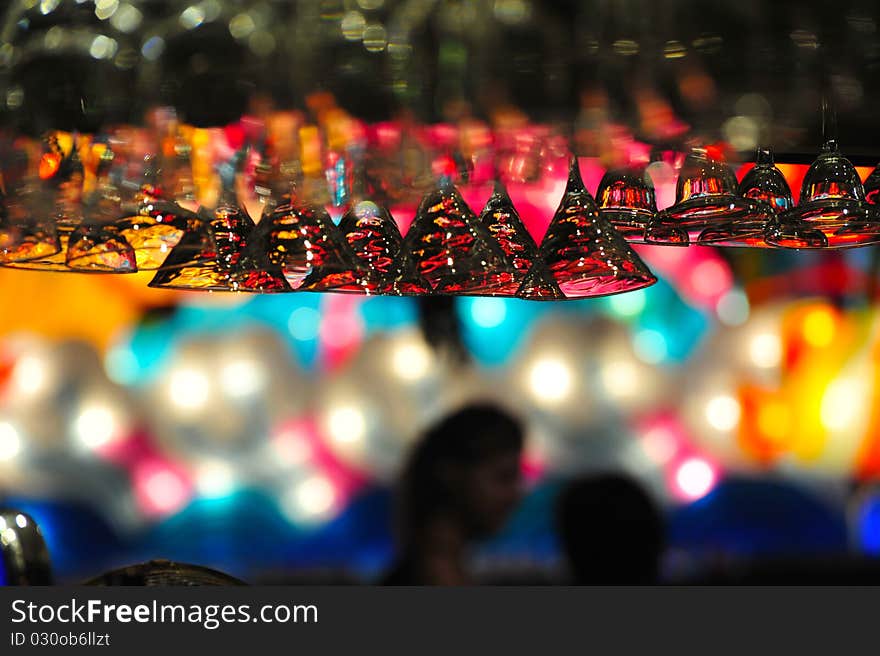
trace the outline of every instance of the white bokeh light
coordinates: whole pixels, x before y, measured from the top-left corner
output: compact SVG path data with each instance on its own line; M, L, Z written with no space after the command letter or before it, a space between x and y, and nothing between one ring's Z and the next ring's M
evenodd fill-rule
M722 295L718 301L716 307L716 312L719 319L722 323L728 326L740 326L748 320L750 312L750 306L747 295L740 289L733 289Z
M13 425L7 422L0 422L0 462L4 461L8 461L18 456L22 448L22 442L18 432Z
M337 506L337 492L335 486L327 477L320 474L314 474L293 485L282 498L282 510L289 519L295 523L300 522L308 523L321 521L330 517Z
M119 426L112 410L104 404L93 404L83 408L74 420L73 429L74 435L78 443L89 449L99 448L109 443L118 436Z
M203 408L208 400L210 392L210 381L204 372L193 368L175 370L170 376L168 389L169 399L176 408L186 411L194 411Z
M631 361L620 359L622 360L613 360L604 364L601 369L601 378L606 394L610 397L616 399L623 399L632 397L637 395L640 388L639 381L639 372L635 364Z
M330 438L336 445L356 445L362 442L366 433L366 420L362 411L354 406L346 405L334 408L328 413L326 425Z
M826 430L837 431L850 430L857 426L862 416L862 404L865 397L865 384L859 381L849 378L841 378L831 382L826 389L822 397L820 407L820 422Z
M684 498L691 501L699 499L709 493L715 484L716 476L712 466L702 458L692 457L682 462L676 470L675 479L676 486Z
M202 496L208 498L220 498L230 495L236 488L236 479L233 469L229 464L219 461L208 461L198 465L195 474L195 483L198 493Z
M49 381L49 372L48 367L44 359L34 355L25 355L18 359L13 370L12 377L12 383L19 393L29 396L34 396L39 394L46 389Z
M710 426L720 431L727 431L731 430L737 426L739 422L741 413L741 408L739 402L730 395L722 394L713 397L708 401L705 407L705 417Z
M779 366L782 356L782 345L780 336L772 333L767 332L758 334L751 338L749 345L749 355L750 359L755 366L762 368L773 368Z
M408 342L395 347L391 359L391 365L395 374L402 379L410 381L417 380L424 377L429 371L431 363L431 352L425 344L418 342Z
M261 391L265 385L266 373L260 363L250 359L239 359L226 363L222 368L220 374L221 384L226 394L231 397L247 397L255 395Z
M530 369L528 377L529 388L537 400L547 403L559 403L568 397L572 391L573 381L572 371L563 359L552 357L546 357L536 361Z

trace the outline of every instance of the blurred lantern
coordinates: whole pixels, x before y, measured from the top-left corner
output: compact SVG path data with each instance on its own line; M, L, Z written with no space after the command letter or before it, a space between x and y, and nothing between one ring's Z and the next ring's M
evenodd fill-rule
M758 480L737 476L721 481L715 489L699 503L685 506L673 512L669 524L669 540L675 547L704 552L710 557L745 558L796 553L814 555L845 550L847 545L846 527L840 516L829 502L812 491L784 480Z
M428 424L450 408L452 397L460 394L462 382L456 382L454 363L439 358L417 331L408 330L369 337L354 358L344 367L326 380L318 391L318 418L322 436L333 454L343 462L357 470L388 480L395 475L408 446Z
M273 428L281 419L299 412L306 400L298 374L280 337L265 330L238 331L225 334L195 336L179 345L172 357L168 375L157 381L151 390L150 403L168 410L154 417L151 423L165 449L194 463L197 472L202 461L229 464L245 478L255 473L253 468L272 467L272 463L265 460L264 447ZM202 471L209 480L221 467L209 467ZM216 488L215 481L204 482L206 488Z

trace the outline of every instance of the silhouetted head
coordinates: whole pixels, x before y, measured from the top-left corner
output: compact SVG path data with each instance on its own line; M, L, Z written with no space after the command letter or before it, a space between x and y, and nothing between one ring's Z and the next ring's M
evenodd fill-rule
M472 405L450 415L430 429L412 451L402 476L400 494L401 539L408 541L432 520L441 517L458 522L465 530L468 537L474 538L490 535L501 527L518 501L520 494L520 457L524 439L521 424L505 411L490 405Z
M563 548L576 582L596 584L648 584L656 581L663 544L663 522L659 511L650 497L639 485L627 477L616 474L602 474L575 479L563 491L557 503L557 525Z

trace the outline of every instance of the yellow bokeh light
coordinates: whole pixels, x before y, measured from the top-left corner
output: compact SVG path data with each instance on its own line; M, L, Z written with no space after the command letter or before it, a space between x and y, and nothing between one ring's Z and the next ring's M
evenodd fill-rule
M802 327L802 333L804 338L807 343L814 347L820 348L829 346L833 341L835 334L836 322L834 313L829 308L823 307L818 307L808 311L804 317Z
M790 414L788 406L779 400L771 400L763 403L758 412L757 419L757 424L758 428L763 435L774 442L779 443L785 440L790 431Z

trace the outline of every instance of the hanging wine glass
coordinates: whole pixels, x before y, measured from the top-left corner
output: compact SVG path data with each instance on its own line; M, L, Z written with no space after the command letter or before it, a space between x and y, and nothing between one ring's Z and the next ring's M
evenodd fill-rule
M264 213L256 230L250 250L256 257L265 258L282 272L291 289L298 291L330 291L342 288L349 292L358 287L364 290L377 285L376 277L354 254L324 208L314 203L308 203L298 197L292 181L283 179L279 171L275 171L271 183L271 195L265 205Z
M770 206L774 213L785 212L793 207L791 190L783 174L775 165L773 156L770 150L765 148L759 148L756 154L755 165L744 176L738 187L738 194L742 197L760 201Z
M830 140L825 143L820 154L810 167L803 181L800 199L798 206L776 217L767 228L766 241L772 245L789 248L845 248L877 243L880 239L880 216L876 207L865 201L865 192L855 167L840 153L836 141ZM805 229L812 230L811 234L822 233L826 241L824 245L819 239L805 237L803 233Z
M51 208L44 195L33 180L24 180L11 194L7 195L4 188L0 193L0 248L0 264L38 260L52 256L60 250L58 239L50 218Z
M82 220L69 235L66 254L66 265L71 271L85 272L132 273L137 271L137 263L133 248L113 223L120 204L120 190L110 181L110 174L115 156L112 150L105 144L101 144L94 168L94 175L97 181L96 188L85 197L83 205L84 215Z
M66 264L70 271L104 273L133 273L137 271L137 259L131 246L110 223L110 216L106 210L100 209L101 204L99 200L87 199L84 205L86 215L82 222L71 232L68 238L66 254Z
M631 291L653 285L657 280L623 238L600 214L593 198L585 188L580 176L577 159L573 158L564 195L539 248L537 261L525 279L518 293L519 297L540 300L549 300L594 297ZM559 296L551 296L558 290Z
M20 213L22 216L17 216L18 212L11 208L6 189L5 178L0 174L0 263L9 256L10 252L14 252L21 241L21 230L22 220L29 218L29 213L25 212Z
M160 288L209 291L230 291L260 293L280 293L292 291L279 267L248 247L256 229L254 222L239 203L235 191L235 177L244 156L240 151L230 163L220 166L221 196L217 206L207 219L210 236L210 246L205 245L199 231L188 231L171 251L149 286Z
M4 154L3 173L0 177L0 264L46 258L58 252L60 248L52 219L52 206L46 184L39 179L36 165L41 160L32 154L41 148L30 139L17 139ZM57 141L46 141L46 146L57 145Z
M630 243L645 243L645 230L657 213L656 201L653 183L645 168L626 168L606 172L598 186L597 197L600 215L612 225ZM686 239L683 245L687 245Z
M510 281L499 286L497 294L514 296L537 258L537 245L523 223L510 198L502 182L497 182L493 193L480 216L480 221L497 244L504 256L507 267L511 272Z
M657 216L646 229L645 243L662 244L681 244L681 231L687 232L690 243L724 245L741 245L746 241L754 238L758 240L769 218L768 210L761 204L737 195L737 182L734 173L726 163L710 156L705 148L694 148L686 158L680 171L676 189L676 202Z
M782 172L775 166L772 153L768 149L758 148L756 155L755 166L746 173L739 185L737 192L739 196L756 201L762 205L767 215L767 224L761 226L759 233L754 231L755 223L758 219L741 221L734 224L721 226L720 232L716 232L716 228L708 228L701 234L701 242L721 246L743 246L759 248L772 247L764 240L764 233L772 218L778 214L788 211L793 205L790 188ZM820 245L825 243L825 235L803 224L799 229L800 239L811 241Z
M401 250L401 273L394 286L396 292L405 295L434 294L477 295L503 295L518 273L507 261L499 245L465 202L452 182L444 181L434 190L423 197L416 216L405 237Z
M75 135L57 132L47 136L44 143L44 150L39 159L37 167L37 179L31 180L22 190L20 213L24 216L31 215L35 221L34 240L21 242L19 250L11 252L1 264L6 267L31 270L62 272L71 271L66 262L68 240L72 232L82 221L82 197L85 178L85 172L79 152L80 147Z
M122 180L119 184L127 198L122 199L119 204L120 217L112 222L113 227L131 246L136 254L138 270L154 270L162 268L169 252L180 243L185 234L194 233L193 237L187 239L182 249L189 248L194 256L211 245L210 235L204 220L196 213L186 210L168 199L159 185L159 171L156 165L156 158L147 156L145 160L143 178L140 184ZM183 254L178 250L178 257Z
M865 192L865 199L869 204L876 205L880 204L880 164L878 164L865 180L863 184Z
M332 291L374 294L389 293L398 274L397 261L402 241L398 226L388 210L370 201L360 201L352 206L343 216L339 225L339 231L359 260L375 274L359 282L337 287Z

